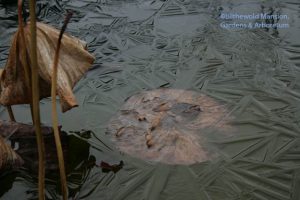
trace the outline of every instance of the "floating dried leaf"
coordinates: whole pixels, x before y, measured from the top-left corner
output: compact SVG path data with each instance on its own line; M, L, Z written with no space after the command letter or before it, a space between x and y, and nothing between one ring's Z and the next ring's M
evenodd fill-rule
M206 141L206 135L209 131L214 130L218 133L228 134L228 130L232 130L227 122L229 118L223 117L229 112L223 105L214 100L214 99L203 94L188 90L174 89L154 89L156 90L144 91L134 95L127 99L125 104L121 107L120 111L112 118L107 130L118 149L131 155L143 159L162 162L170 164L190 164L207 160L215 156L215 152L207 148ZM119 132L121 127L132 127L126 131L126 137L116 137L115 134ZM133 113L137 113L141 116L145 116L147 120L142 123L138 121ZM130 114L121 111L130 110Z

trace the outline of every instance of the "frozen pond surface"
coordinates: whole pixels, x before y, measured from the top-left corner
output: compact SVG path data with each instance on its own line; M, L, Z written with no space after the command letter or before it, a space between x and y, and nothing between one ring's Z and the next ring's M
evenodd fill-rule
M75 12L66 31L88 42L89 50L97 57L93 67L77 85L74 90L80 106L60 116L60 121L64 130L86 141L81 143L76 140L72 140L69 153L81 157L79 161L74 158L68 178L71 197L75 199L134 200L148 199L181 200L227 200L239 199L280 200L300 200L299 188L300 184L300 128L300 55L300 3L296 0L283 1L235 0L180 0L152 1L130 0L126 1L108 0L61 0L37 1L39 19L58 28L62 26L65 10L70 9ZM232 134L219 136L215 131L208 135L207 139L221 155L212 160L191 165L169 165L153 162L148 162L119 152L105 133L110 120L120 109L127 98L141 91L156 89L161 87L192 90L206 95L224 105L228 111L228 123L233 127ZM36 180L33 174L25 169L20 171L2 174L0 178L0 199L36 199ZM224 29L219 25L223 22L229 23L245 23L240 20L225 20L220 18L221 13L236 13L240 14L265 13L287 15L289 19L280 21L264 20L258 22L271 23L288 23L290 28ZM5 66L12 34L17 28L16 3L6 4L0 2L0 66ZM96 164L103 160L110 163L118 163L123 159L124 167L117 173L103 173L100 168L88 166L88 159L96 159ZM47 199L57 199L59 194L56 184L57 176L49 174L47 185ZM26 123L30 123L28 106L13 106L17 121ZM42 119L43 124L51 124L50 107L50 99L41 101ZM0 119L7 119L7 112L0 106ZM256 23L255 18L246 23ZM82 129L92 131L83 133Z

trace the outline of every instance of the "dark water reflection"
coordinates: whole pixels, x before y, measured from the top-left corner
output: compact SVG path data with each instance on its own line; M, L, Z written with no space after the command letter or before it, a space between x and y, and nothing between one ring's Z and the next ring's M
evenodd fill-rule
M74 144L70 149L70 155L82 155L81 163L88 163L89 158L98 161L104 160L114 164L124 159L124 167L118 174L106 173L95 167L74 168L68 177L72 195L77 199L176 199L287 199L299 199L299 158L300 144L299 140L300 92L299 78L300 56L300 3L296 0L285 1L199 0L171 0L163 1L155 0L147 1L129 0L125 1L111 0L41 0L36 3L39 20L57 27L61 27L66 10L70 9L75 12L66 31L88 42L89 50L97 57L93 67L74 89L80 107L59 116L63 129L69 132L83 129L94 131L89 139L75 133L90 146L88 151L78 151L84 144ZM236 120L231 121L238 131L232 137L219 139L216 133L212 133L208 137L221 151L222 156L214 161L187 166L172 166L147 162L118 153L105 134L107 122L120 107L126 98L139 91L161 87L189 89L204 93L217 99L225 105ZM223 12L237 12L241 14L265 12L288 14L290 29L223 30L219 25L222 21L218 16ZM1 191L2 199L27 199L34 198L36 193L36 178L26 171L24 172L9 172L1 177ZM4 66L7 58L12 33L17 29L16 3L1 0L0 5L0 66ZM55 175L49 175L47 182L47 198L56 200L59 194ZM30 123L28 105L14 106L17 121ZM49 98L41 101L42 120L43 124L51 124ZM0 119L8 119L4 109L0 107Z

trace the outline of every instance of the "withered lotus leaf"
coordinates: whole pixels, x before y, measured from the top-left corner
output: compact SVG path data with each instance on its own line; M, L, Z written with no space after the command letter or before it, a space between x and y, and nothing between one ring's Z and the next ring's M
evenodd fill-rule
M0 136L0 171L9 168L13 168L21 166L23 164L23 160L22 159L9 145L5 143L4 139Z
M226 107L207 95L188 90L174 89L154 89L156 90L144 91L136 94L127 99L125 103L112 119L108 125L106 133L111 136L111 139L118 149L135 157L142 159L161 162L169 164L183 164L187 165L208 160L209 160L218 154L208 148L208 144L206 135L209 130L226 135L233 129L227 122L229 118L224 117L228 114Z
M86 43L70 35L64 34L61 45L58 65L57 88L57 93L60 98L61 107L63 112L67 111L73 107L78 106L72 90L75 85L94 62L94 58L87 50ZM25 104L30 103L31 99L30 91L25 83L25 74L24 67L26 64L22 58L21 48L27 48L26 49L27 65L30 66L30 61L29 56L31 47L30 42L30 24L28 23L24 28L25 41L26 47L22 45L21 35L19 30L14 34L7 62L2 73L0 81L0 104L5 105ZM59 35L59 30L42 23L37 23L37 47L38 65L40 81L40 99L51 95L51 82L52 70L57 42Z

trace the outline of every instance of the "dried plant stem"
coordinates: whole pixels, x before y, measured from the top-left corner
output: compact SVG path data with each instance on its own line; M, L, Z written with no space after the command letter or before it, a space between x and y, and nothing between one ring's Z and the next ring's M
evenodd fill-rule
M31 86L31 80L29 64L27 55L24 31L23 19L22 14L22 5L23 1L22 0L18 0L18 15L19 31L18 40L22 41L21 42L21 45L19 45L19 50L21 51L21 55L22 63L24 69L25 75L25 81L26 87L28 91L29 96L32 97ZM31 113L32 121L34 121L33 114L32 102L32 98L31 98L30 103L30 109Z
M11 121L16 122L13 112L12 107L10 106L6 106L9 116L9 117Z
M58 126L58 121L56 105L57 84L57 77L59 53L61 42L62 37L65 30L68 22L72 14L73 13L69 13L65 21L60 33L56 48L53 67L52 82L51 86L52 110L52 119L54 134L56 146L59 165L60 175L61 181L62 195L64 200L67 200L68 193L67 186L66 175L65 170L63 153L61 143L59 131Z
M37 140L39 163L38 188L38 192L39 200L41 200L45 199L45 149L43 136L41 132L40 119L39 98L40 98L39 91L39 80L37 62L37 46L36 27L36 23L35 8L36 4L35 0L30 0L30 22L31 42L30 40L31 45L31 49L30 53L31 59L31 63L32 85L32 96L33 112L34 124Z

